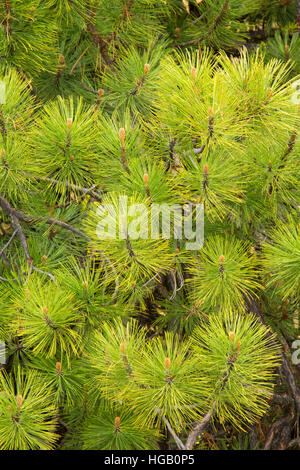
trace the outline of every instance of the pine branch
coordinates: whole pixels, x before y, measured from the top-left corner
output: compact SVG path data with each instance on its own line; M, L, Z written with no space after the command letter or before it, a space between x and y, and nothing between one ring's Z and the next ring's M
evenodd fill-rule
M3 21L3 23L6 28L7 32L7 36L9 36L11 33L11 28L10 19L12 15L12 11L11 2L7 0L3 0L3 4L6 12L6 16Z
M110 56L107 50L109 43L109 41L103 39L100 33L97 32L93 19L94 15L95 17L95 12L92 8L88 7L89 9L90 14L89 18L87 22L87 28L91 35L94 45L99 49L104 61L111 69L115 71L114 62L112 58ZM89 2L87 2L88 6Z
M217 400L214 400L212 404L210 409L200 422L196 424L196 425L193 429L189 434L186 441L185 448L189 450L192 450L200 434L203 433L206 428L210 423L213 417L217 404ZM220 387L220 392L224 391L225 388L230 376L231 371L232 371L239 352L239 345L236 350L233 354L229 356L227 364L227 369L224 373Z
M274 423L272 425L267 435L263 450L270 450L272 447L274 437L277 433L281 433L282 432L282 428L286 425L290 425L291 423L291 418L289 415L288 417L284 417L278 420Z
M2 256L4 252L9 246L11 242L12 242L14 238L17 233L17 230L14 230L14 231L10 238L3 248L0 249L0 256Z
M197 441L198 438L200 434L202 434L211 421L214 413L215 403L216 405L215 401L209 411L203 418L194 428L189 434L187 440L186 439L185 449L190 450L192 450Z
M5 198L0 195L0 205L4 211L11 219L14 230L18 236L26 256L29 266L32 266L32 269L37 271L42 272L39 270L33 266L33 262L29 252L27 241L26 237L21 226L20 221L31 223L38 223L40 220L45 221L46 224L51 225L56 225L64 229L68 230L77 235L84 238L88 239L87 235L82 232L69 224L60 220L52 218L48 218L39 216L32 216L16 210ZM50 275L48 273L43 273Z
M222 8L220 12L216 18L209 31L209 34L212 34L220 23L221 23L226 13L230 8L229 4L229 0L225 0Z
M177 447L181 450L185 450L186 448L182 441L181 440L177 435L171 426L168 420L163 416L162 415L162 420L163 420L168 430L176 443ZM159 409L156 410L158 416L161 410Z
M69 224L63 221L53 218L48 218L40 216L37 216L25 214L23 212L15 211L15 214L18 219L29 223L34 222L32 223L37 223L40 221L45 221L46 224L51 225L55 225L72 232L75 234L88 239L87 235Z
M21 172L25 175L37 181L38 182L47 182L60 186L64 185L65 186L70 189L74 191L80 192L86 195L90 195L91 196L96 200L100 202L102 201L102 196L94 190L97 187L94 184L91 188L87 188L70 183L66 182L67 181L63 182L59 181L52 178L44 177L43 178L36 176L30 174L25 172Z

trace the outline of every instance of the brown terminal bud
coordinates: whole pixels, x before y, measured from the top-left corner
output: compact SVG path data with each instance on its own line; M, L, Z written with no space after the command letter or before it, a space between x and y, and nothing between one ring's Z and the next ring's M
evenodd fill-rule
M115 432L118 432L120 429L120 417L117 416L115 419Z
M169 369L170 367L170 358L166 357L168 358L165 358L165 365L166 369Z
M69 133L72 125L73 120L72 119L72 118L68 118L67 121L67 127Z
M48 309L45 305L42 310L44 314L47 314L48 313Z
M196 70L198 70L194 67L192 67L191 70L191 74L193 79L196 79Z
M125 355L125 344L123 343L120 344L120 349L123 355L124 353Z
M34 19L35 7L31 7L30 10L30 15L29 19L32 20Z
M60 66L64 66L65 64L64 56L63 55L59 55L59 64Z
M123 227L126 227L126 216L127 215L123 214L121 216L121 222Z
M26 297L29 298L30 296L30 291L28 290L26 290Z
M175 30L175 35L178 39L179 38L181 30L181 29L177 27Z
M17 397L17 408L20 408L22 405L23 398L21 394L20 393Z
M148 185L149 181L149 177L148 174L144 174L143 180L144 180L145 185Z
M119 132L121 144L122 147L126 146L125 145L125 137L126 133L124 128L120 128Z
M62 371L62 367L61 362L57 362L56 365L56 371L58 375L61 375Z
M144 75L147 75L149 71L150 67L150 66L147 62L144 66Z
M221 265L222 264L223 264L225 260L225 259L224 255L221 255L219 260Z
M203 172L204 176L207 176L208 174L208 165L206 164L204 164L203 168Z
M88 282L87 281L83 281L82 283L83 287L87 288L88 286Z
M70 157L70 161L73 162L74 160L74 155L71 155Z

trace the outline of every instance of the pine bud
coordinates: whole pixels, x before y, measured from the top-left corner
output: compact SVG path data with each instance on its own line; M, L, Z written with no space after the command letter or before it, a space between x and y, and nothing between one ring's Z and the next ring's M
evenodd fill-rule
M193 79L196 79L196 70L198 70L194 67L192 67L191 70L191 74Z
M229 334L229 339L232 344L234 341L235 335L233 331L230 331Z
M225 259L224 255L221 255L220 258L219 262L220 260L220 264L223 264L225 260Z
M214 115L214 113L213 108L209 108L209 115L210 119L212 119Z
M239 340L237 344L236 352L237 354L240 350L241 345L241 341Z
M70 157L70 161L73 162L74 160L74 155L71 155Z
M26 290L26 297L29 298L30 296L30 291L28 290Z
M165 365L166 369L169 369L170 367L170 358L166 357L168 358L165 358Z
M120 429L120 417L117 416L115 419L115 432L118 432Z
M120 345L120 349L123 355L124 353L125 355L125 344L122 342Z
M204 176L207 176L208 174L208 165L206 164L204 164L203 168L203 172Z
M32 22L34 20L35 8L36 7L31 7L30 10L30 14L29 18Z
M65 64L64 56L63 55L59 55L59 66L63 67Z
M17 408L20 408L22 405L23 398L22 395L19 394L17 397Z
M68 118L67 121L67 127L69 133L72 125L73 120L72 119L72 118Z
M82 283L83 287L87 288L88 286L88 282L87 281L83 281Z
M125 145L125 137L126 133L124 128L120 128L119 132L121 144L122 147L126 146Z
M146 186L148 186L149 181L149 177L148 174L144 174L144 175L143 179Z
M45 315L48 313L48 309L45 305L42 310Z
M121 221L123 229L125 226L126 228L126 215L124 214L121 215Z
M144 66L144 75L147 75L149 71L150 67L150 66L147 62Z
M182 2L185 7L188 14L190 14L189 1L187 0L182 0Z
M178 39L180 36L181 29L177 27L175 30L175 35Z
M95 105L95 109L94 112L96 112L102 100L102 97L104 93L104 89L99 89L98 91L98 95L97 100Z
M58 375L61 375L62 371L62 366L60 362L57 362L56 365L56 371Z
M269 99L273 94L272 90L273 89L269 88L267 90L267 98Z

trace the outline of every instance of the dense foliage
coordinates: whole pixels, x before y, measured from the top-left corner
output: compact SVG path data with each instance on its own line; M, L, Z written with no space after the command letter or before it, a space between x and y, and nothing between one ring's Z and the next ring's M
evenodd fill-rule
M299 447L300 398L298 356L294 351L299 332L300 266L299 184L300 178L300 140L298 134L300 115L300 1L290 0L2 0L0 6L0 339L6 348L0 371L0 450L45 449L283 449ZM161 218L156 236L150 231L149 212L170 206L190 209L187 217L201 232L204 222L204 244L192 248L186 232L179 230L181 211L169 220ZM103 219L109 229L115 229L113 237L100 236ZM138 213L129 212L133 206L141 208Z

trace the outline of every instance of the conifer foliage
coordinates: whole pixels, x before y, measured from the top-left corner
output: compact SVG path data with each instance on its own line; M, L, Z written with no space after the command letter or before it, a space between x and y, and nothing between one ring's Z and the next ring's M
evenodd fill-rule
M300 231L299 220L300 142L298 132L300 121L300 1L293 0L71 0L2 0L0 6L0 339L5 358L0 355L0 450L96 449L101 450L198 449L236 448L236 442L245 442L248 449L285 449L299 447L300 381L295 343L299 335L300 278ZM204 223L204 244L190 249L190 236L178 229L182 213L160 220L154 237L149 215L158 215L159 207L188 208L189 221ZM114 236L102 237L104 226L113 231ZM129 211L139 206L138 215ZM203 216L196 210L201 204Z

